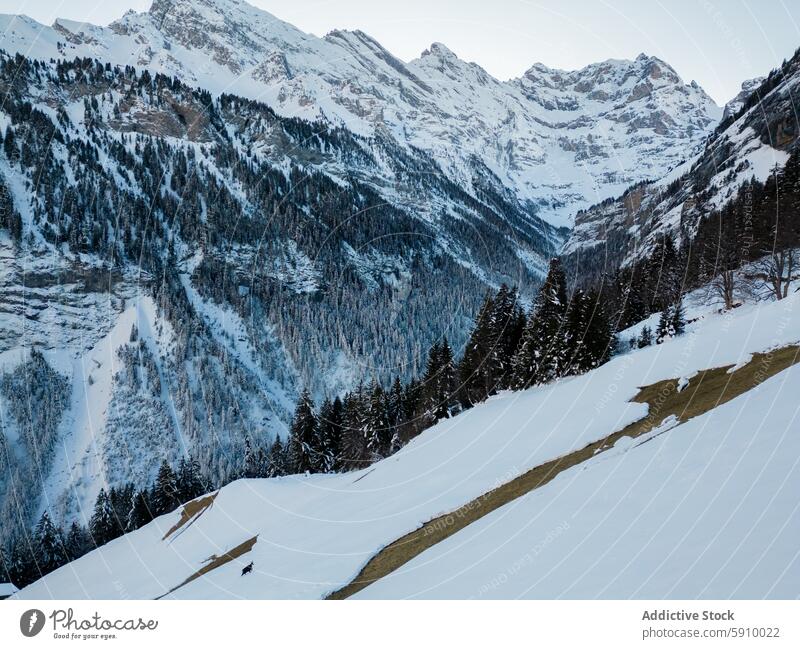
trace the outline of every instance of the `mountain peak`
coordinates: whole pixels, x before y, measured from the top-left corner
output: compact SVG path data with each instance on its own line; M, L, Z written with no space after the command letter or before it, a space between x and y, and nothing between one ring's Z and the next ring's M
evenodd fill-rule
M742 82L739 93L729 101L725 105L722 119L724 120L736 114L744 104L752 93L763 83L766 77L760 76Z
M447 46L440 42L433 42L430 47L422 52L421 57L434 56L444 59L460 59L452 50L450 50Z

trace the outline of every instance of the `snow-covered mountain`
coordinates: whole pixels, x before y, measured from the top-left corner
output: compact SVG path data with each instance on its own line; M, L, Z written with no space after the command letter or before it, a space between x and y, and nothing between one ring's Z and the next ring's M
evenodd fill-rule
M418 375L432 342L446 335L457 349L463 344L484 293L506 281L529 296L563 238L561 232L537 218L483 166L476 164L468 186L454 182L427 152L401 145L386 131L367 137L324 123L280 116L263 103L227 94L218 97L173 78L85 59L47 62L1 54L0 65L2 155L0 159L0 284L0 408L4 441L15 452L0 456L0 519L5 533L45 508L66 519L91 505L102 485L150 483L161 459L191 453L216 480L239 470L245 437L262 447L287 428L298 392L306 387L317 397L339 394L359 383ZM19 491L43 494L20 504L12 495ZM31 410L31 393L43 407Z
M216 93L227 92L264 101L282 115L326 120L366 136L386 129L401 143L428 151L452 179L468 184L477 163L490 169L534 213L557 226L570 225L576 211L618 194L633 182L657 178L686 158L716 124L722 112L696 83L685 84L667 63L643 54L633 61L611 60L567 72L536 64L519 79L500 82L474 63L464 62L442 44L434 44L417 59L404 64L362 31L333 31L321 39L306 33L240 0L155 0L148 13L130 12L106 28L58 20L49 28L24 17L3 16L0 22L5 50L43 59L84 56L164 73Z
M563 240L574 211L620 191L634 180L658 177L683 158L713 127L721 112L696 84L684 84L665 62L642 55L634 61L607 61L570 73L535 65L522 78L502 83L437 43L409 64L400 61L362 32L335 31L319 39L239 0L156 0L147 13L130 12L106 28L59 20L49 28L23 16L2 16L0 202L1 303L0 358L3 435L16 452L2 458L6 470L0 484L0 519L26 525L45 508L65 520L92 503L101 485L152 481L158 460L190 452L219 480L236 471L245 437L262 444L286 428L298 391L308 386L316 396L340 393L360 380L417 375L431 342L446 334L458 353L485 291L507 281L528 298ZM15 489L43 493L20 506L12 496ZM32 414L26 382L47 407Z
M752 179L762 183L777 169L781 169L798 146L800 130L796 110L800 85L800 50L790 60L755 86L758 80L744 83L742 92L728 104L725 119L718 125L701 150L654 182L640 182L630 187L618 198L603 201L577 214L572 231L562 253L580 281L588 281L641 257L664 232L676 236L679 243L691 239L701 219L711 211L719 209L737 196L742 186Z
M739 93L725 104L722 117L723 121L736 115L755 90L765 81L766 77L761 76L743 81Z

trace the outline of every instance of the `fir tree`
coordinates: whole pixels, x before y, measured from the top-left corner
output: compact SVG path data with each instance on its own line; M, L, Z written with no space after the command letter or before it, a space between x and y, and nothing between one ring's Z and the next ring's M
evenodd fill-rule
M403 387L399 377L395 377L391 387L388 392L387 397L387 416L388 424L394 433L401 424L403 420Z
M685 322L684 311L681 298L678 301L668 306L661 314L658 326L656 340L659 344L667 339L683 334L685 330Z
M260 477L259 472L259 466L257 453L253 450L249 436L246 436L244 442L244 453L242 475L245 478L256 478Z
M11 542L10 563L8 570L11 580L17 587L22 588L34 582L41 576L36 563L36 549L33 536L26 534L23 536L18 536Z
M284 447L283 443L277 435L271 446L268 461L268 477L274 477L286 475L288 473Z
M466 344L463 355L459 363L458 372L460 386L458 392L458 400L464 408L469 408L485 399L492 390L491 382L492 372L490 367L491 361L493 338L493 321L494 303L491 296L487 295L477 314L472 332ZM431 360L429 355L429 365Z
M291 472L296 473L313 472L317 466L318 452L318 423L309 392L305 390L302 394L297 404L291 428L289 444L289 452L291 464Z
M437 420L449 417L454 403L454 393L456 384L455 377L455 370L453 353L446 337L443 340L439 350L439 366L436 378L435 416Z
M455 380L455 370L452 351L446 338L441 343L437 342L430 349L426 370L421 387L424 424L430 425L443 418L449 417L454 402Z
M495 297L492 315L493 342L491 372L491 389L492 393L498 389L505 389L511 386L513 374L513 358L519 344L525 324L525 314L519 302L516 288L509 288L503 283Z
M44 512L36 526L34 532L36 547L36 562L41 575L48 574L66 562L64 543L61 533L52 522L48 513Z
M126 531L129 532L140 528L152 521L154 517L151 507L150 500L150 496L147 490L143 489L136 492L133 498L131 511L126 526Z
M326 399L320 410L320 456L319 471L328 472L336 470L341 449L343 406L342 400L338 396L332 401Z
M178 499L177 484L177 479L175 473L166 460L162 460L157 476L153 491L151 502L154 517L160 516L174 510L180 503Z
M366 415L365 428L364 432L367 449L372 462L388 455L391 438L391 434L388 422L385 394L383 389L377 381L373 381L370 390L369 406Z
M89 529L93 544L97 547L102 546L117 537L118 526L115 520L114 512L108 495L104 488L101 488L95 503L93 514L90 520Z
M660 345L663 341L671 336L671 329L672 325L671 320L671 309L668 305L661 313L656 331L656 343Z
M10 571L11 564L11 560L3 546L0 544L0 583L13 583Z
M652 345L652 332L650 328L645 325L642 330L639 338L637 342L638 348L643 348Z
M673 336L683 335L685 328L685 321L684 310L681 297L672 305L670 316L670 321L672 333Z
M114 533L115 537L121 535L125 531L132 507L132 501L134 492L134 488L133 484L129 483L120 487L112 488L109 493L109 499L114 515L114 520L115 528Z
M348 470L362 467L369 463L369 451L367 447L365 432L367 412L367 407L363 384L359 384L356 390L346 394L343 404L342 446L340 462L341 468Z
M13 128L10 125L6 130L5 137L3 143L5 156L10 163L12 163L16 160L18 153L15 135Z
M561 374L567 365L567 351L564 328L567 306L565 278L558 258L553 258L550 263L548 274L540 290L531 315L527 321L521 339L519 348L514 358L514 387L523 388L533 384L546 382L552 380Z
M89 535L86 529L74 520L70 526L65 541L65 553L68 560L73 561L79 558L88 552L91 546Z
M598 293L593 291L587 293L582 293L580 297L582 315L580 319L583 332L578 346L574 353L576 371L585 372L604 364L610 357L615 345L615 337L612 331L612 326L607 317Z
M438 341L433 344L429 350L425 373L422 380L421 390L422 394L422 412L426 422L425 426L430 425L436 421L437 400L439 395L438 376L441 365L440 343Z
M207 487L203 478L199 464L191 454L185 458L181 458L176 476L176 485L178 501L182 503L188 502L202 495L208 491Z
M399 443L404 443L411 439L421 431L423 420L421 416L422 404L422 389L420 383L417 379L412 378L404 387L403 391L402 408L402 423L398 429Z

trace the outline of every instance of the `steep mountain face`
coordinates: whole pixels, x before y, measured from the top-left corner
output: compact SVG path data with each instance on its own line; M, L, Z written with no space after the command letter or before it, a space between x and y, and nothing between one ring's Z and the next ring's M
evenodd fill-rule
M746 80L742 82L740 92L724 106L722 118L723 121L733 117L740 111L744 104L750 97L755 90L759 88L766 78L761 76L752 79Z
M281 117L262 103L229 95L217 97L171 78L85 59L44 63L2 54L0 64L2 154L0 161L0 243L3 316L0 320L0 402L5 450L0 491L0 517L6 534L45 505L58 517L89 508L102 484L149 483L159 462L189 451L216 480L225 480L240 468L244 439L263 445L286 428L298 390L307 386L315 395L336 394L358 382L417 374L432 341L446 335L456 348L462 345L486 289L507 281L529 295L562 239L560 232L533 216L487 169L478 166L468 187L453 182L428 153L400 145L385 131L368 138L321 123ZM19 502L13 494L36 493L45 482L44 500ZM42 404L41 422L32 413L31 402Z
M477 165L487 168L534 213L557 226L570 225L576 211L617 194L635 181L658 178L701 143L722 112L697 84L684 84L672 68L659 59L642 55L633 61L611 60L568 73L536 64L522 78L500 83L476 64L464 62L440 43L432 45L420 58L405 64L361 31L334 31L321 39L303 32L239 0L156 0L148 12L127 14L106 28L58 20L50 29L25 18L3 18L4 48L41 58L86 56L161 72L217 93L225 91L264 101L282 115L326 120L367 136L386 129L399 143L428 151L451 178L468 185Z
M744 184L753 179L762 182L784 165L798 145L800 130L796 110L800 80L800 53L796 53L781 69L774 71L754 89L746 81L742 93L729 104L726 119L721 122L699 153L655 182L643 182L629 187L621 197L604 201L577 214L574 227L561 253L577 282L589 282L646 254L663 234L669 233L680 243L691 239L700 220L709 213L722 207L737 195Z

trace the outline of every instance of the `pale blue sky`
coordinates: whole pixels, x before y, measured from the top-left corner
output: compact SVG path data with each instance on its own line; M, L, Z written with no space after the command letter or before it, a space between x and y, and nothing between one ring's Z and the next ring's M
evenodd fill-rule
M396 3L373 0L249 0L254 4L306 31L321 35L334 28L363 29L403 60L411 60L433 41L443 42L463 59L477 62L501 80L520 75L536 61L568 70L608 58L633 58L641 51L661 57L673 66L686 81L697 80L720 105L737 93L741 80L765 74L800 46L800 3L796 0L537 0L405 0ZM48 25L57 16L106 25L130 8L145 10L152 0L0 0L0 13L25 13Z

